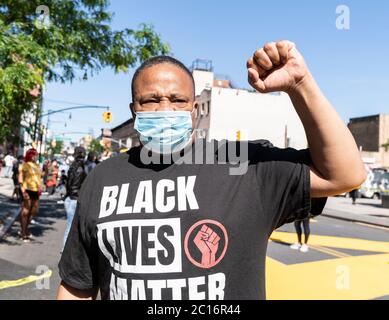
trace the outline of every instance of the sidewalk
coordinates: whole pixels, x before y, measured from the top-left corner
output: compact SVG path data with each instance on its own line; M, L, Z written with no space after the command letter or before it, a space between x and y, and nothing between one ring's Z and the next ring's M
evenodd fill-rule
M1 232L3 227L11 218L11 217L16 215L20 208L19 204L15 201L11 201L10 198L13 192L14 186L13 188L13 183L11 179L0 178L0 240L1 238Z
M0 194L4 195L8 197L11 197L14 187L12 179L6 178L0 178Z
M31 225L30 230L34 240L30 243L24 243L17 234L21 227L18 218L14 223L5 237L0 243L0 282L4 287L4 282L8 281L3 289L0 288L0 300L15 300L26 299L30 300L55 299L57 289L60 281L57 264L60 258L60 254L66 222L66 215L63 208L63 204L57 204L58 197L49 198L42 195L39 213L36 219L37 224ZM0 179L0 217L6 211L19 209L19 205L15 202L9 200L13 187L11 179ZM49 287L40 288L38 282L34 281L28 281L29 278L42 275L45 271L49 272L48 281ZM19 286L14 286L17 281L24 283ZM0 223L0 230L2 226Z
M365 199L357 199L356 204L352 206L352 201L350 198L340 197L329 197L325 208L322 215L330 217L349 221L358 222L379 226L385 227L389 227L389 209L382 208L381 204L381 200Z

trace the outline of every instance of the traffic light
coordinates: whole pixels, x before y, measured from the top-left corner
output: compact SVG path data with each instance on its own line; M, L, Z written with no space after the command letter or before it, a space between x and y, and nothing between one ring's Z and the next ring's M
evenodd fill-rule
M236 133L236 140L239 141L241 140L241 132L239 129Z
M112 112L108 111L107 111L103 113L103 120L107 123L113 122L112 121Z

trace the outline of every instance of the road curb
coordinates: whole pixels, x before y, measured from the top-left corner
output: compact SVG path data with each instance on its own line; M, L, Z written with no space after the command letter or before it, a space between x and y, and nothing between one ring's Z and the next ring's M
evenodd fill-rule
M20 214L20 210L18 209L19 210L14 210L6 217L5 222L2 229L0 231L0 242L3 238L7 233L9 229L13 224L19 215Z
M363 216L345 212L337 211L330 209L324 209L322 216L328 217L345 221L353 222L357 222L367 224L374 226L389 228L389 218L383 218L367 216Z

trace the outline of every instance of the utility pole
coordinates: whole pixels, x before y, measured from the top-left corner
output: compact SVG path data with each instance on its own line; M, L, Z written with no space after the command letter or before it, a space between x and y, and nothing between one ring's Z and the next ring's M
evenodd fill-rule
M33 135L33 141L35 142L37 138L37 133L40 120L40 116L42 105L42 98L41 95L37 102L36 106L35 119Z

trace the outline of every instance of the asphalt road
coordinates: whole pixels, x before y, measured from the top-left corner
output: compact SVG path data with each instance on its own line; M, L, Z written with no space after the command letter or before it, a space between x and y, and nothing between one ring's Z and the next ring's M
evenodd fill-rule
M36 219L38 224L30 226L30 230L34 240L29 243L23 243L17 233L20 229L20 225L18 221L14 223L6 238L0 244L0 300L16 300L20 299L37 300L55 299L56 293L60 280L57 265L60 257L60 253L62 245L62 239L66 224L66 215L62 204L57 204L57 198L41 201L41 206L39 215Z
M291 249L289 245L298 241L293 224L285 225L272 234L268 249L267 274L267 299L389 299L389 229L324 217L318 217L310 222L311 234L308 243L309 251L305 253Z
M267 299L389 299L389 230L325 217L319 217L311 221L311 235L309 243L310 251L305 253L290 249L289 245L297 240L293 224L284 226L272 234L268 249L267 272ZM62 204L58 204L56 199L42 201L38 224L30 227L35 240L26 244L18 238L19 222L15 222L5 240L0 243L0 299L8 300L29 299L54 299L59 282L57 265L60 255L63 234L66 223L66 217Z

